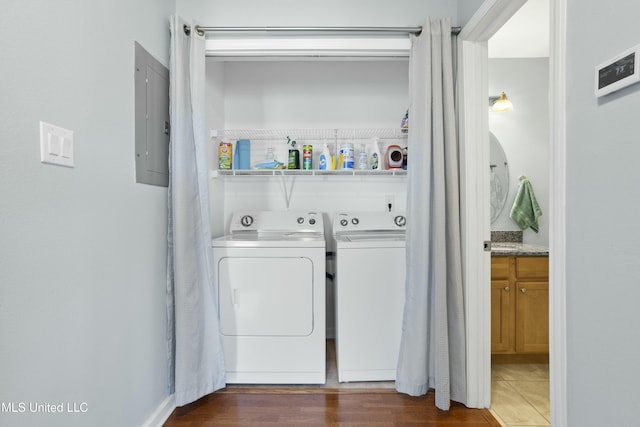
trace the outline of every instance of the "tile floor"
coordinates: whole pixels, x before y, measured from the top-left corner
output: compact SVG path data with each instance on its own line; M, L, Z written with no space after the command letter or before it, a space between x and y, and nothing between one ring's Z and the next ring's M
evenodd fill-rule
M492 364L492 403L490 412L504 427L527 426L531 427L544 426L550 426L549 379L549 369L548 364Z

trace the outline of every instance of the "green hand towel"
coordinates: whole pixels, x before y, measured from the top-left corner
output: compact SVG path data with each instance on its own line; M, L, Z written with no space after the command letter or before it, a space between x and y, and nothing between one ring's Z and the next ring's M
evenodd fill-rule
M529 227L537 233L538 231L538 218L543 215L535 197L531 183L527 178L522 178L513 206L510 213L510 217L514 220L521 230L523 230Z

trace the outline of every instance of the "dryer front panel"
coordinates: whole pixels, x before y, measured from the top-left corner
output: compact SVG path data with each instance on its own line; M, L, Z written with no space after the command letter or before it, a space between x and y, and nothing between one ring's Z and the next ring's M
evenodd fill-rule
M226 336L309 336L313 331L314 326L313 317L313 263L309 258L301 257L221 257L217 266L220 321L222 334Z

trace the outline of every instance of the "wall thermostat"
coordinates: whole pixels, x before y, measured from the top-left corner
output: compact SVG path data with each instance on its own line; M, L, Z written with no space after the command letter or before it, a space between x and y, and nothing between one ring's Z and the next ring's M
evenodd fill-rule
M597 66L595 70L595 96L600 97L608 94L640 81L640 44Z

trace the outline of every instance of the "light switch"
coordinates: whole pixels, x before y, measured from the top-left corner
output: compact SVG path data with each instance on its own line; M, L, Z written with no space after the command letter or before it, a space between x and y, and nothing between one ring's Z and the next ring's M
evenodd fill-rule
M69 130L40 121L40 136L41 162L44 163L69 167L74 167L73 131Z
M62 144L61 156L67 159L72 159L73 157L73 142L72 138L70 139L64 138L66 139L62 139Z
M59 156L61 153L61 146L62 142L60 136L52 134L48 134L48 154L54 156Z

